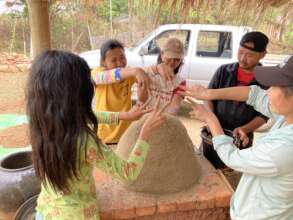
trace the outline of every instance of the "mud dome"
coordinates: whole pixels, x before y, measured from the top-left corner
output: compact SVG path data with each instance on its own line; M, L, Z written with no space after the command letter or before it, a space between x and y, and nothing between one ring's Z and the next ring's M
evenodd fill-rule
M147 141L150 145L150 149L143 168L136 181L130 184L126 184L127 188L135 191L159 194L176 192L184 190L197 183L201 173L201 169L196 157L193 144L187 133L187 131L183 124L175 117L168 115L163 126L154 132ZM122 158L127 159L131 151L131 150L137 139L142 126L147 116L146 116L139 120L140 121L133 122L121 138L118 144L116 152Z

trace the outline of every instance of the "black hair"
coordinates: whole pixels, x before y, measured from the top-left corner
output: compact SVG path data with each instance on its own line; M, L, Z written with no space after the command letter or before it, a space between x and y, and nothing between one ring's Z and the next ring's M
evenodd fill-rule
M254 51L259 52L265 52L266 50L266 48L269 42L269 39L264 33L256 31L252 31L254 32L249 32L244 35L241 40L240 43L241 46ZM245 45L247 43L253 43L254 46L253 47L249 47Z
M110 39L108 40L102 44L100 51L100 63L101 63L105 60L107 51L117 48L119 48L123 50L124 52L124 45L119 41L115 39Z
M69 192L69 180L75 177L78 178L80 161L78 156L90 136L96 141L99 150L98 139L96 135L98 123L91 107L92 100L94 93L94 86L91 80L90 68L82 58L69 52L54 50L50 50L42 53L34 60L29 75L26 91L26 97L27 101L26 105L29 122L30 140L32 148L32 156L33 162L37 176L45 183L50 182L55 190L60 190L64 192Z

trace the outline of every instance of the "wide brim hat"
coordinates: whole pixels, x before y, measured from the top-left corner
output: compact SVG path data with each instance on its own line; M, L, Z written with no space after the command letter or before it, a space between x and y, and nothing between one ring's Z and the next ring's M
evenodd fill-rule
M171 59L171 58L178 59L183 59L184 57L185 52L183 43L178 39L176 38L170 38L164 45L162 48L162 52L164 53L164 56Z

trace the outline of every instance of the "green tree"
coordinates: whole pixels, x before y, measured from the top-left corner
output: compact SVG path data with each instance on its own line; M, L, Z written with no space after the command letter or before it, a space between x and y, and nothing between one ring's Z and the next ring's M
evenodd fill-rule
M112 0L112 14L113 18L119 17L124 15L128 15L128 1L126 0ZM109 19L110 17L110 0L104 0L103 3L95 7L99 16L105 19Z

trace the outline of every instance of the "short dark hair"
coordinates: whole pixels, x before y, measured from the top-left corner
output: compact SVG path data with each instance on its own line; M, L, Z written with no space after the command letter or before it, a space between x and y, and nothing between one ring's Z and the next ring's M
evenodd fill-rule
M269 42L269 40L268 38L264 33L256 31L252 31L254 32L249 32L245 34L242 38L240 42L240 45L245 48L249 49L256 52L265 52L266 50L266 48ZM245 45L247 43L253 43L253 47L252 47Z
M119 41L115 39L110 39L108 40L102 44L100 51L100 62L104 61L106 56L107 51L117 48L119 48L123 50L124 52L124 45Z

